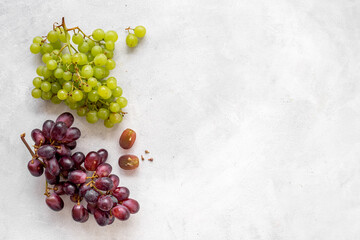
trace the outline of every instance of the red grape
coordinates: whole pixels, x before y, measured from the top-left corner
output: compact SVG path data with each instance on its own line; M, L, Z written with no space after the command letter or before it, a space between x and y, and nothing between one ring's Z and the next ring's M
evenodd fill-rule
M108 157L108 153L107 150L103 149L101 149L97 151L101 159L100 162L101 163L107 162L106 161Z
M69 170L73 168L74 166L74 161L72 160L73 159L67 156L65 156L61 158L60 157L59 164L62 170Z
M109 211L113 206L113 201L109 195L102 195L98 198L97 203L97 207L103 211Z
M95 182L95 187L100 190L104 191L108 191L109 190L113 187L113 183L111 179L107 177L101 177L103 178L98 178Z
M41 158L46 159L50 159L54 157L56 150L56 148L50 145L45 145L41 146L38 150L37 153Z
M112 195L117 198L119 202L124 200L128 198L130 194L130 192L128 188L124 187L117 187L117 189L116 187L114 191L113 189Z
M46 139L50 139L50 132L52 128L55 124L54 121L50 120L46 120L44 123L42 128L42 132L44 136Z
M129 155L124 155L120 157L118 163L121 168L125 170L131 170L136 169L139 165L139 161L138 157L134 155L131 155L127 154Z
M81 204L77 204L73 207L72 212L72 216L75 221L80 222L85 222L88 218L88 212L86 208L82 205Z
M40 160L36 159L33 159L29 161L28 165L28 169L31 174L36 177L38 177L42 175L44 171L44 168Z
M64 122L56 122L54 126L52 128L50 132L51 139L55 140L56 141L61 141L65 136L68 128Z
M111 211L112 215L119 219L120 220L125 221L123 220L127 220L130 216L130 213L128 209L124 206L120 205L116 205L118 206L113 207Z
M111 165L107 163L103 163L99 165L96 170L96 174L100 177L105 177L109 176L110 172L111 174L112 169Z
M113 190L117 187L118 187L120 180L118 176L113 174L112 174L108 176L112 181L113 182L113 186L110 190L112 191Z
M65 112L58 116L58 119L57 117L56 122L61 122L65 123L68 128L73 124L74 120L74 118L72 114L68 112Z
M60 197L55 193L53 193L46 197L46 203L51 209L55 211L59 211L63 209L64 205L64 203L61 197Z
M123 205L128 208L131 214L134 214L138 212L140 208L139 204L136 200L132 199L131 200L130 198L125 200L122 202L122 206Z
M100 157L98 153L93 151L91 152L90 152L86 155L84 165L86 169L86 170L91 171L95 171L97 167L100 163Z
M87 177L86 173L82 172L84 171L79 170L75 170L71 172L70 171L68 178L69 181L76 184L81 184L86 182L86 177Z
M39 146L41 142L43 144L44 144L46 140L45 137L40 129L34 129L33 131L32 129L31 136L32 138L35 143L35 145Z
M127 129L125 130L124 130L120 138L119 143L122 148L126 149L130 149L133 145L136 139L136 132L131 129Z

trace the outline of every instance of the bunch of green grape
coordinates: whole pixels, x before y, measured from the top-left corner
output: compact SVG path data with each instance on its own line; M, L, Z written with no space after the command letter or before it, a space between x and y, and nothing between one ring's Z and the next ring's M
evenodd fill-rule
M42 37L38 36L34 38L29 50L35 54L41 53L43 64L36 69L37 76L33 80L34 89L32 91L33 98L41 98L44 100L50 100L55 104L59 104L63 101L70 109L77 110L78 116L86 116L88 123L95 123L100 119L104 120L104 125L109 128L121 122L125 113L121 110L127 105L127 99L122 96L122 88L117 85L117 78L110 76L110 70L115 68L116 64L113 59L115 46L118 36L116 32L112 30L106 32L101 29L94 30L91 35L86 35L79 27L67 28L63 19L62 25L54 25L52 30L48 32L47 36Z
M145 36L146 32L146 31L145 27L141 26L138 26L133 29L129 27L125 29L128 31L128 34L126 38L126 43L128 47L132 48L137 46L139 41L138 38L142 38ZM130 33L130 31L131 30L135 33Z

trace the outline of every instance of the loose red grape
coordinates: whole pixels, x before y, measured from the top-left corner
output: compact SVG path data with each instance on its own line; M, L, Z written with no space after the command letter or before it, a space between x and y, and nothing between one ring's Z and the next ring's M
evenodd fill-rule
M136 139L136 132L134 130L130 129L125 129L127 130L124 130L120 138L119 143L122 148L126 149L130 149L133 145Z
M139 165L139 160L137 156L133 155L131 155L127 154L120 157L118 163L121 168L125 170L131 170L136 169Z

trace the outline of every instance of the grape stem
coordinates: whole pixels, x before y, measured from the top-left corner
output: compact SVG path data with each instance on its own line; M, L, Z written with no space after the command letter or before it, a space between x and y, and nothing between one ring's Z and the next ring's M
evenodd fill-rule
M49 191L48 182L46 179L45 183L46 181L45 187L45 191L44 195L49 197L50 196Z
M35 153L34 153L29 145L25 139L25 133L24 133L20 135L21 139L25 145L32 156L33 158L37 158L36 157Z

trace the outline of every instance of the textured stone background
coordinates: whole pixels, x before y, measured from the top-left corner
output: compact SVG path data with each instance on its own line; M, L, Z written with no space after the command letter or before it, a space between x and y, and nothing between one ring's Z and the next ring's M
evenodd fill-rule
M313 0L291 1L284 0L220 1L216 0L120 1L77 1L3 0L0 4L0 82L0 144L1 156L0 179L0 239L105 239L138 240L201 239L207 240L230 239L259 240L359 240L360 230L360 55L360 2L351 0ZM128 115L120 126L111 130L105 129L101 123L94 125L87 124L84 118L76 117L75 125L82 130L82 137L78 143L78 150L86 152L104 147L108 149L115 173L120 175L122 185L129 187L132 196L141 202L141 211L126 222L119 221L105 228L98 227L93 218L84 224L75 223L71 217L72 203L66 198L64 211L57 213L53 212L44 204L44 178L32 178L25 168L30 156L18 137L24 131L29 135L32 129L41 126L45 119L55 119L58 114L67 110L65 105L55 105L31 98L32 81L40 58L29 53L29 46L34 36L47 34L54 21L60 21L62 16L66 16L67 26L80 26L87 32L100 28L117 30L120 36L116 51L117 68L111 74L116 77L129 101ZM138 139L131 153L140 154L148 148L155 162L144 161L135 173L126 173L117 167L117 160L122 152L117 142L121 131L129 127L137 131ZM123 28L140 24L148 28L147 37L133 50L127 49L124 40L126 33Z

